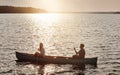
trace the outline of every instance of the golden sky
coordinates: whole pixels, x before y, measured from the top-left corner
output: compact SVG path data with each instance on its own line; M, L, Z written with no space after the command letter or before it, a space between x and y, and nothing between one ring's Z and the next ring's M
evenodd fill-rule
M25 6L39 8L45 9L49 11L69 11L73 12L86 11L120 11L120 0L0 0L0 5L6 5L21 6Z

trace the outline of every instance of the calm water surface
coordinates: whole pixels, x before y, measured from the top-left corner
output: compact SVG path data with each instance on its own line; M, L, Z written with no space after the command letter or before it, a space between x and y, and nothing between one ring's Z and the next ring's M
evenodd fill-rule
M47 75L80 75L81 73L85 75L120 75L120 15L118 14L82 14L76 13L78 14L72 13L74 14L54 14L50 13L52 14L0 14L0 74L3 75L38 75L42 74ZM43 66L42 65L38 65L23 63L18 63L14 61L17 60L15 55L15 51L17 51L29 53L35 53L36 50L37 52L38 44L43 41L45 47L46 53L46 55L52 55L57 56L55 55L64 56L69 56L69 57L75 54L75 53L73 49L75 46L78 51L79 49L79 44L81 43L85 43L86 57L98 57L98 64L96 68L87 67L86 66L84 71L82 71L78 69L73 69L73 65L56 65L52 64Z

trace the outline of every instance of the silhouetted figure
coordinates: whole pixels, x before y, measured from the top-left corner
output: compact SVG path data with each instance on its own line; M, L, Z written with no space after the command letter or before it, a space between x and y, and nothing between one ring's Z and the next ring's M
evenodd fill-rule
M44 48L43 43L40 43L39 46L38 51L40 52L36 52L35 55L35 56L39 56L44 57L45 56L45 52Z
M73 55L73 58L77 58L84 59L85 57L85 55L84 44L80 44L80 50L77 52L75 48L74 49L76 53L76 55Z

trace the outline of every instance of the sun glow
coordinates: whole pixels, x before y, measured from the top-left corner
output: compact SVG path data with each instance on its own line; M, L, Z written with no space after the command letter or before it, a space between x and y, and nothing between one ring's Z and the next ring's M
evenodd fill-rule
M56 0L42 0L42 7L49 11L53 11L61 9L61 5L62 6L60 2L62 1Z

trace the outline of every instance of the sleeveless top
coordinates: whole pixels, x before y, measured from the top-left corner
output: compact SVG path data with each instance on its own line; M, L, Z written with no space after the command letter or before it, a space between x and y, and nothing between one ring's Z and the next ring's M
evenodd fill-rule
M84 50L80 50L78 53L80 58L85 58L85 50L83 49Z

